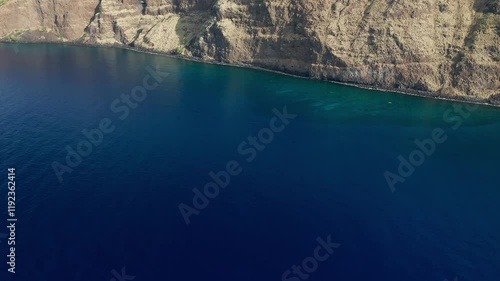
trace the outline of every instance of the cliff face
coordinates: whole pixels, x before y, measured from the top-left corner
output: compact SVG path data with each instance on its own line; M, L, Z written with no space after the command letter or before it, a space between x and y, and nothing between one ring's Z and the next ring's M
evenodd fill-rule
M203 60L239 64L243 63L299 75L390 89L426 91L449 97L466 97L493 101L500 96L500 0L274 0L84 0L80 1L62 0L9 0L0 7L0 39L14 41L67 41L94 44L123 45L199 58Z

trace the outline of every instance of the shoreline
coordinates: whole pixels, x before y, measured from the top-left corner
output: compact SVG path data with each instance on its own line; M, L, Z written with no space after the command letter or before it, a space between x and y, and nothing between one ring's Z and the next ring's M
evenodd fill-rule
M0 39L0 44L48 44L74 46L82 47L103 48L113 48L126 50L140 53L164 56L176 59L180 59L193 62L224 66L250 69L278 74L301 79L305 79L313 81L325 82L375 91L406 95L424 98L428 98L447 101L481 105L500 108L500 104L496 104L492 103L487 100L463 96L449 97L445 96L441 96L438 93L421 91L410 89L399 89L376 87L368 85L329 80L318 79L266 68L261 67L249 64L239 63L228 63L211 60L204 60L199 58L173 54L168 52L156 51L137 47L133 47L117 44L99 44L75 42L34 41L5 41Z

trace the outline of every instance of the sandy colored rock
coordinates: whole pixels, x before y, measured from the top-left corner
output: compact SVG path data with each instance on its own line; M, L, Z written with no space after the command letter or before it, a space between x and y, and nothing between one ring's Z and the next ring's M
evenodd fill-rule
M256 66L314 78L359 84L379 88L425 92L455 98L466 98L484 100L495 100L494 96L500 94L500 0L371 0L257 0L253 1L239 0L86 0L80 1L58 0L48 1L8 0L0 9L0 37L7 41L64 41L88 44L126 46L193 57L203 60Z

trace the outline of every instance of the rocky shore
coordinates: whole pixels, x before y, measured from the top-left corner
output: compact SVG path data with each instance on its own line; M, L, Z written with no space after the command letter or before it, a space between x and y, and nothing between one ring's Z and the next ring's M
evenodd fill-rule
M371 1L329 0L259 0L255 1L233 0L151 0L147 1L125 0L86 0L80 1L58 0L52 1L4 0L0 5L0 39L5 42L43 42L116 47L169 55L205 62L258 68L309 78L432 97L500 105L500 0L462 0L458 1L438 0L375 0Z

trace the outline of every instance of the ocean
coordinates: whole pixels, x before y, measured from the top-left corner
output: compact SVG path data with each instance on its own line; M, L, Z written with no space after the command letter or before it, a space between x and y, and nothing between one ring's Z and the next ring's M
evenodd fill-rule
M396 281L500 281L500 108L438 100L296 78L257 70L200 63L119 49L40 44L0 44L0 279L22 281L180 281L203 280L350 281L373 280ZM15 180L15 231L11 231L8 193ZM9 168L15 168L15 178L9 179ZM14 245L15 263L10 264Z

